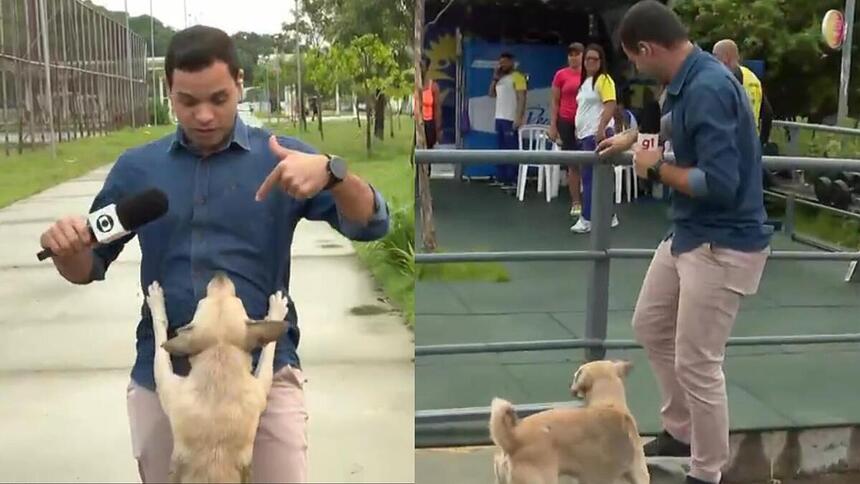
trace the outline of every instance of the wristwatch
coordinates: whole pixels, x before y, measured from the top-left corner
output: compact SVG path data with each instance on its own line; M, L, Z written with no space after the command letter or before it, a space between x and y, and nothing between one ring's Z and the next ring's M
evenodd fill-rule
M329 176L329 180L324 189L327 190L332 188L343 181L347 175L347 165L345 160L339 157L328 154L324 154L328 160L327 169Z
M656 182L661 182L660 169L664 161L661 157L656 163L647 169L647 177L649 181Z

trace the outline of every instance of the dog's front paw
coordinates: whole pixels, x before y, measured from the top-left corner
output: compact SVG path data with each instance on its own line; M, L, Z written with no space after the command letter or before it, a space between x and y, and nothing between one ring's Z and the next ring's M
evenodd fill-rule
M166 339L167 331L167 319L164 294L162 289L156 280L148 288L147 303L150 309L154 333L156 337L160 342Z
M154 312L158 309L163 309L165 306L164 294L162 289L157 281L153 281L148 288L147 303L152 311Z
M288 312L288 298L283 295L282 291L279 291L269 297L269 309L267 319L272 320L284 320Z

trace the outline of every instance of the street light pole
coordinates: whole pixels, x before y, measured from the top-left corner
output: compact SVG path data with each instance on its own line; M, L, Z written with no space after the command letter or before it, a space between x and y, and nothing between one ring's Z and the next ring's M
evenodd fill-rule
M152 76L153 116L153 125L157 125L158 117L157 119L158 108L156 92L158 88L158 93L160 98L160 84L157 85L156 71L154 62L153 61L150 67ZM156 58L156 52L154 42L154 21L153 0L150 0L150 4L151 44L151 56L153 60Z
M307 129L305 115L302 85L302 69L301 50L300 45L301 41L299 33L300 5L301 0L296 0L295 3L296 7L295 12L295 31L296 53L297 77L297 90L299 109L299 115L301 130L306 131Z
M40 18L43 49L43 57L45 70L46 90L45 101L46 99L50 138L51 154L52 158L56 158L56 146L54 125L52 92L50 65L50 49L48 31L48 19L46 9L47 9L45 0L39 0Z
M855 5L855 0L846 0L845 15L845 29L844 42L842 46L842 54L839 98L837 115L838 124L842 124L848 116L848 91L850 76L852 39L853 33Z
M133 69L132 56L131 36L130 23L130 18L128 8L128 0L125 0L124 4L125 8L126 26L126 37L127 47L126 51L127 57L127 63L129 82L129 92L131 120L132 127L136 128L135 104L134 93L134 85L132 67Z

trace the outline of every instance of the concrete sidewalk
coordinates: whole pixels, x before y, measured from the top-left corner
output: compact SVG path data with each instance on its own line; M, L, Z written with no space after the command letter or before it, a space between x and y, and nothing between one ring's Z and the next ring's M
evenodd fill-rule
M4 248L0 255L0 482L138 482L138 475L131 451L125 396L134 350L134 337L142 296L139 286L140 247L133 240L111 267L106 281L78 287L63 281L49 261L38 263L39 235L60 215L85 213L108 171L103 168L0 210L0 239ZM412 336L397 313L380 300L374 282L355 257L350 243L323 223L301 222L294 241L291 294L301 315L302 341L299 351L307 378L305 389L309 409L310 475L311 482L414 482L414 377ZM381 315L353 316L350 309L365 305L379 306Z

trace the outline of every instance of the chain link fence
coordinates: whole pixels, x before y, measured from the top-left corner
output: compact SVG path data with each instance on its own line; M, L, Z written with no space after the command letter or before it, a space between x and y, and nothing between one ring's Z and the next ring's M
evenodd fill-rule
M39 145L104 134L120 128L145 124L148 119L147 87L146 76L147 43L142 37L130 31L125 18L117 19L89 4L76 0L0 0L0 136L6 155Z

